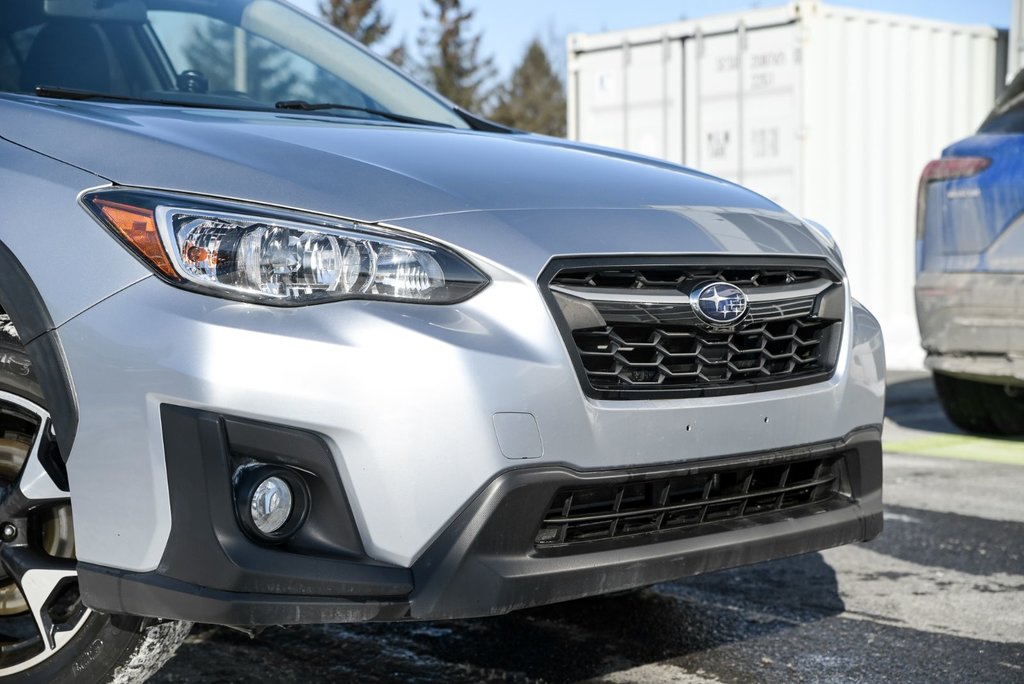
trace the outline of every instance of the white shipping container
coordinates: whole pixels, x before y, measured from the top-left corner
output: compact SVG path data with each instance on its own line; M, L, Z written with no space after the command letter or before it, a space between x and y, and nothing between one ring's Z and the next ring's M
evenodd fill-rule
M855 297L865 303L883 323L890 368L921 368L923 360L913 302L916 185L923 166L950 143L973 132L987 114L1006 75L998 57L1002 36L995 28L942 23L916 18L842 8L806 0L779 7L624 31L569 37L569 138L624 149L680 163L746 185L798 215L824 224L835 236L844 254Z

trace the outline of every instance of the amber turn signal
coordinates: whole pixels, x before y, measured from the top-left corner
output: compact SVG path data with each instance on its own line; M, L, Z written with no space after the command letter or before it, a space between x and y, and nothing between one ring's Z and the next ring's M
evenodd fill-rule
M141 256L164 275L175 280L180 278L173 267L160 238L153 211L149 209L111 201L99 197L89 198L89 201L104 220L113 229Z

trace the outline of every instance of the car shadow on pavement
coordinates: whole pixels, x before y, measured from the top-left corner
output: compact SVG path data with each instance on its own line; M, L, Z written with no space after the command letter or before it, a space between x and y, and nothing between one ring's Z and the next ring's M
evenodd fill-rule
M1004 520L993 520L962 513L938 512L887 504L884 534L864 544L865 549L924 567L950 570L985 577L996 574L1019 575L1024 567L1024 523Z
M899 427L941 435L963 435L967 434L951 422L940 405L930 373L914 372L892 372L887 383L885 413L885 417ZM1009 442L1024 442L1024 437L1017 437L1001 435L978 435L986 438Z
M499 617L447 622L316 626L269 630L253 640L225 629L201 628L154 682L217 682L246 680L268 670L275 673L274 682L361 681L443 681L447 682L518 681L572 682L595 678L642 665L656 663L789 629L843 612L834 570L817 553L661 584L647 589L526 610Z
M885 416L900 427L943 434L965 434L958 428L947 418L938 401L931 375L922 373L900 373L891 375L887 384L886 395Z

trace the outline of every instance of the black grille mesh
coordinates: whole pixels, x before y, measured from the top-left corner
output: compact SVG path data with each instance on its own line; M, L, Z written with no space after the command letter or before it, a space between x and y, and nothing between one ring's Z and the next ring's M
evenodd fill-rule
M619 399L649 396L683 396L740 393L773 386L793 386L819 381L832 375L843 323L834 316L827 319L816 316L818 298L825 292L841 291L840 279L823 266L785 267L704 266L690 264L678 266L610 267L570 266L556 272L548 285L561 296L587 298L606 325L568 329L567 342L576 355L585 389L594 397ZM715 328L700 322L688 303L660 303L656 297L645 300L643 296L668 295L677 298L710 281L724 281L742 288L750 299L749 314L733 328ZM632 299L639 290L649 293Z
M591 385L596 389L616 390L626 386L637 388L648 386L669 388L746 381L755 382L818 373L826 370L824 351L834 322L791 319L758 324L733 333L719 333L689 326L621 325L574 331L573 337Z
M839 494L842 454L799 461L753 466L737 466L696 474L582 488L565 488L555 495L540 525L535 541L537 549L564 548L623 538L646 536L652 541L668 533L678 536L694 536L724 529L760 516L767 522L770 514L810 507L827 502Z

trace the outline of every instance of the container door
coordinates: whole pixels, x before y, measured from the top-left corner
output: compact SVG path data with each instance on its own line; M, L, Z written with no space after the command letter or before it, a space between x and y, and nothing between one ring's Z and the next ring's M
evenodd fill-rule
M576 54L572 59L570 86L575 105L570 115L570 138L594 144L617 148L681 163L683 159L682 43L665 37L662 41L631 45L627 43L618 48Z
M699 33L687 44L687 94L690 99L687 163L705 172L743 184L790 210L798 212L800 208L800 151L801 109L799 105L799 66L800 54L795 24L746 30L740 25L737 31L706 36Z

